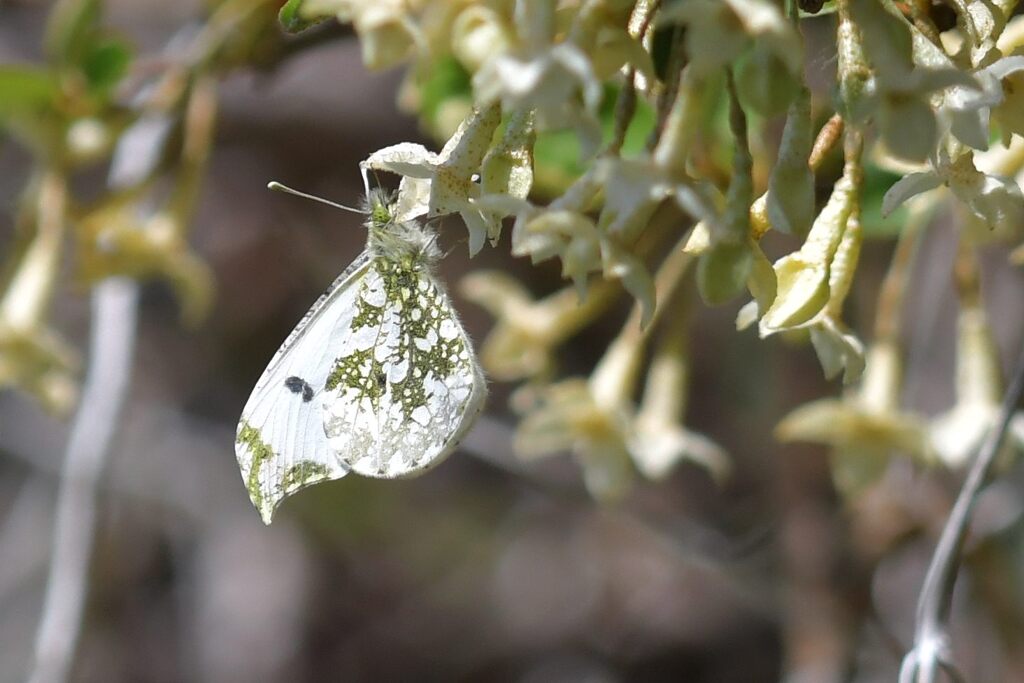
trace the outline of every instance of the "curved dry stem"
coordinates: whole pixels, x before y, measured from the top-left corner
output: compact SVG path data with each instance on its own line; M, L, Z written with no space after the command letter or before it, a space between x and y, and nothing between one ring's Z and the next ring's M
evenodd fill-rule
M904 658L899 677L900 683L934 683L940 668L955 681L961 677L953 665L949 645L948 624L954 585L973 507L986 481L1003 443L1009 424L1024 393L1024 351L1022 351L1011 382L1004 396L998 421L989 432L972 465L937 544L920 593L917 610L914 645Z

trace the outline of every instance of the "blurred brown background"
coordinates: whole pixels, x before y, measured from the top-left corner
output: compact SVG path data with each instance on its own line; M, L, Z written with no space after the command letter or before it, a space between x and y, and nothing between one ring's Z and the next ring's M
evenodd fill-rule
M271 178L344 203L357 203L361 187L356 163L375 149L404 140L426 141L394 102L401 73L366 73L351 35L301 54L270 73L238 73L221 85L217 142L194 231L194 243L216 272L216 310L198 329L182 329L171 292L159 284L145 288L131 397L102 488L99 536L74 680L91 682L423 680L740 682L841 680L855 668L855 681L891 680L910 637L917 588L956 482L903 473L901 495L852 517L833 494L823 449L779 445L770 437L774 423L800 402L839 391L822 380L813 352L734 332L735 305L701 312L695 330L695 373L688 424L727 447L736 464L734 477L720 489L699 468L683 465L666 482L640 484L625 503L603 508L587 499L568 458L520 466L512 457L508 386L494 385L485 416L462 452L419 480L379 482L352 477L315 487L285 502L272 527L265 528L245 495L232 448L240 408L270 356L318 293L360 252L365 235L356 217L264 190ZM54 500L67 428L20 395L0 394L0 681L23 681L31 662L50 549ZM923 251L912 304L908 396L914 407L934 413L950 406L954 312L948 277L954 242L941 226ZM997 646L1008 632L979 600L979 585L969 575L958 599L956 655L979 682L1008 675ZM157 47L195 12L195 3L119 0L109 3L109 17L143 50ZM539 294L558 286L557 269L512 261L505 243L468 262L458 219L445 224L445 240L454 246L442 273L451 286L472 267L500 267L518 274ZM0 2L0 62L37 61L47 2ZM1021 278L995 254L984 285L1002 349L1013 349L1019 338ZM26 177L27 154L0 140L0 249L10 241L12 206ZM867 329L889 244L868 246L849 319ZM65 285L54 304L59 328L84 349L88 324L87 293ZM1003 541L1019 549L1021 476L1015 471L987 514L999 522ZM566 347L565 370L585 374L622 321L615 317ZM455 303L474 339L482 340L490 323L484 313L456 297ZM1023 575L1020 550L1009 554L1015 599ZM101 186L104 169L80 180L83 196ZM890 544L872 577L871 543ZM912 530L891 544L888 526Z

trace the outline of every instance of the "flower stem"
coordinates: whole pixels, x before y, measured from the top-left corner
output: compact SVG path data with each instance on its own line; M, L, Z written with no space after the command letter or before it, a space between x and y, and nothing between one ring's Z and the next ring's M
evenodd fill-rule
M940 668L954 677L958 676L951 660L948 630L948 624L954 586L973 507L986 481L1000 451L1011 420L1024 393L1024 351L1023 349L1011 382L1004 396L998 420L988 434L977 454L938 541L924 580L917 606L914 648L904 657L899 678L900 683L934 683Z

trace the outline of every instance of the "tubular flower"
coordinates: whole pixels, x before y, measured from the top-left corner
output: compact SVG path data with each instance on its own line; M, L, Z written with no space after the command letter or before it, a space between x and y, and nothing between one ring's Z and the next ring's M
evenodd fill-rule
M831 378L844 369L844 381L848 383L856 379L864 368L863 344L840 321L841 310L853 278L862 239L857 192L860 182L860 170L856 161L850 161L843 176L836 184L828 202L816 219L801 249L778 260L774 266L777 282L777 292L774 300L761 317L758 328L762 338L784 331L808 329L826 375Z
M898 181L885 193L882 206L883 216L888 214L912 197L944 185L956 196L973 215L993 229L1003 229L1007 226L1018 226L1024 218L1024 198L1019 187L1013 180L998 175L983 173L975 167L972 151L952 143L952 151L941 150L930 171L909 174Z
M998 353L992 338L986 315L980 306L968 305L962 309L959 317L956 380L956 404L947 412L935 418L930 425L930 435L934 450L947 466L957 468L965 466L998 418L1002 393L1002 374L999 366ZM1012 419L1002 458L1004 463L1011 452L1024 449L1024 413L1017 412Z
M902 364L898 347L892 341L883 341L871 347L867 354L866 367L860 386L841 399L822 399L799 407L784 418L776 428L776 436L783 441L807 441L829 445L832 450L833 474L837 487L847 495L855 495L879 478L894 455L905 454L926 463L935 460L930 445L925 421L918 416L900 410L898 400L902 378Z
M462 279L460 290L463 297L485 308L495 319L495 324L483 344L480 355L484 367L493 378L503 381L548 377L554 369L554 354L557 348L607 306L613 299L617 288L607 284L594 286L585 300L580 301L573 289L563 289L540 300L533 300L525 288L515 279L499 271L478 271Z
M404 176L399 191L399 218L410 218L425 214L435 216L458 212L469 230L471 255L479 251L487 237L495 238L500 227L498 219L480 209L476 202L480 195L480 185L474 179L485 159L495 132L500 122L500 110L496 105L475 109L438 153L431 152L421 145L414 143L401 143L376 151L360 164L364 174L369 170L383 170Z

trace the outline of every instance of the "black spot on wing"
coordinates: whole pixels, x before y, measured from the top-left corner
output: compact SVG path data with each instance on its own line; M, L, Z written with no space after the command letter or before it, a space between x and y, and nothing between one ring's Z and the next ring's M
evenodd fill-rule
M311 401L314 395L313 388L304 380L296 376L291 376L285 380L284 385L293 393L302 395L302 399L305 403Z

